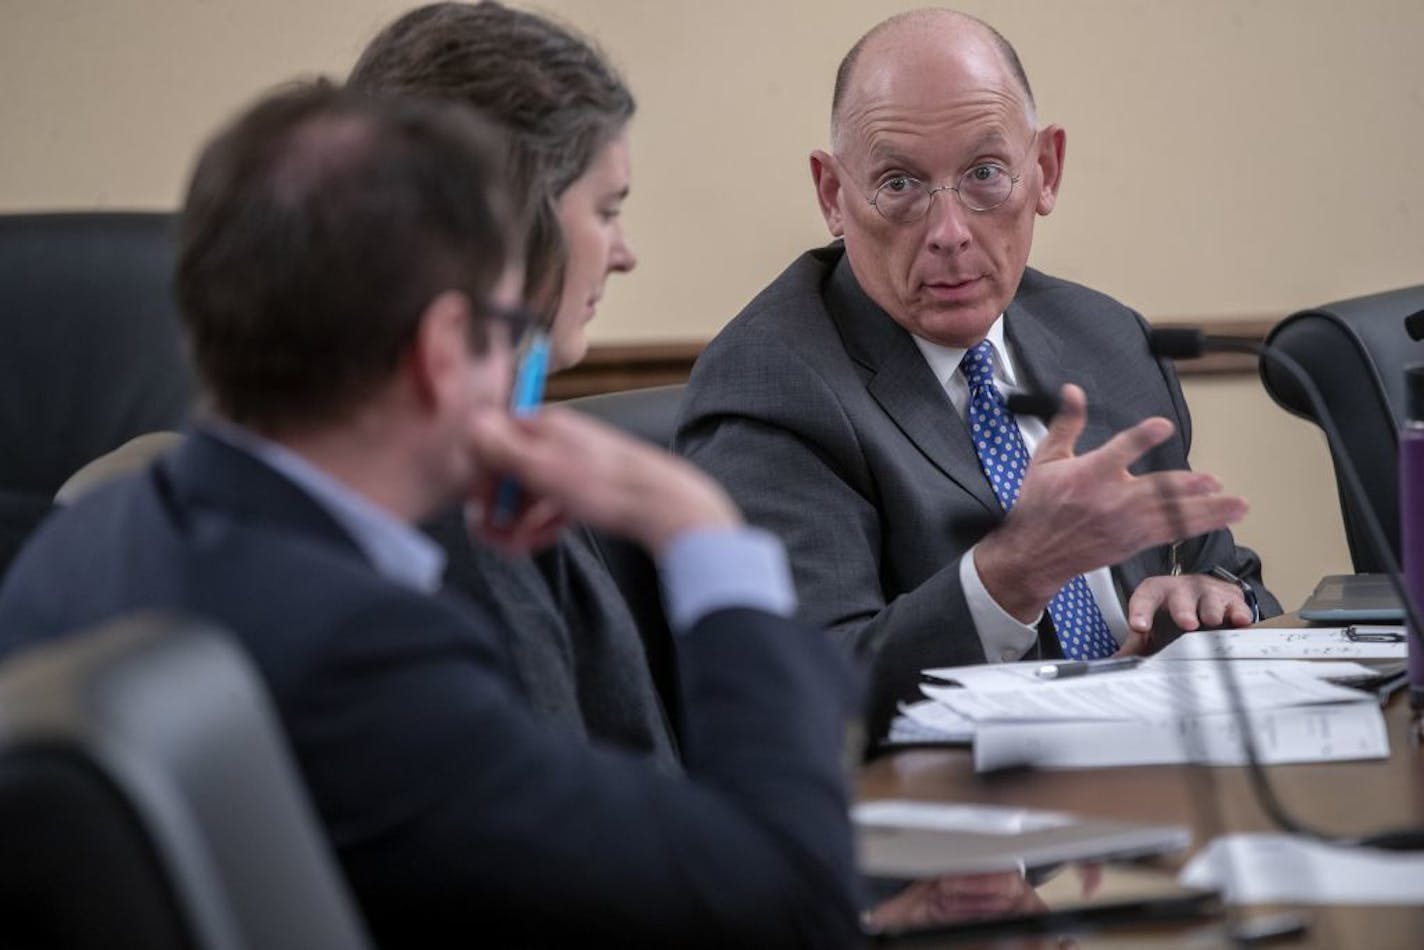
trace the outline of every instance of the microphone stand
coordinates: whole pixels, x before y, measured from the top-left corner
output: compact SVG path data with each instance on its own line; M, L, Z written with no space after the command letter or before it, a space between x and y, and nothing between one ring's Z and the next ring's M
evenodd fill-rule
M1424 850L1424 829L1412 828L1393 830L1356 838L1336 835L1308 826L1287 812L1277 797L1262 766L1237 681L1230 672L1221 643L1214 641L1223 684L1235 717L1246 725L1241 733L1249 780L1264 811L1282 830L1326 842L1388 850ZM1157 330L1152 333L1153 354L1175 359L1200 356L1206 350L1244 352L1272 362L1286 372L1303 390L1332 451L1344 446L1337 427L1318 388L1299 364L1289 356L1250 340L1206 335L1199 330ZM1347 492L1360 509L1361 520L1381 562L1387 566L1390 585L1404 607L1408 621L1407 628L1420 649L1424 649L1424 629L1418 608L1402 583L1398 562L1362 487L1352 460L1342 450L1339 455Z
M1179 698L1187 704L1181 718L1184 730L1182 737L1184 748L1191 757L1185 764L1185 773L1188 781L1193 787L1190 799L1204 831L1210 838L1225 832L1226 824L1223 812L1218 803L1218 786L1215 775L1206 763L1208 758L1206 743L1202 735L1190 725L1194 720L1194 689L1189 685L1180 697L1174 694L1174 706ZM1015 416L1034 415L1049 425L1061 407L1057 394L1031 392L1011 395L1007 400L1007 407ZM1243 944L1252 942L1247 936L1251 925L1241 917L1239 909L1227 903L1221 910L1229 921L1228 932L1234 943ZM1239 693L1234 691L1235 681L1232 677L1228 701L1232 707L1232 715L1238 721L1246 721ZM1249 762L1255 762L1255 751L1252 747L1244 747ZM1266 787L1266 797L1279 808L1271 789ZM1243 732L1243 742L1251 742L1249 725ZM1173 506L1173 523L1180 527L1180 520ZM1292 824L1288 815L1281 809L1279 814ZM1270 806L1264 806L1273 821L1278 817L1270 813ZM1219 660L1222 647L1216 644Z

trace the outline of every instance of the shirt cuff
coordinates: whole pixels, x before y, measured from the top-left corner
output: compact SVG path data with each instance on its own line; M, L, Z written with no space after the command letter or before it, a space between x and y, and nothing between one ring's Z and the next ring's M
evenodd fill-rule
M1018 661L1038 642L1037 624L1042 620L1042 613L1030 624L1022 623L1002 609L985 587L974 563L974 547L962 556L959 569L961 585L972 621L983 646L986 659L989 663Z
M665 606L671 630L678 636L690 630L698 621L718 610L732 608L753 608L789 618L798 607L784 547L774 534L755 528L694 530L675 537L666 547L659 564Z

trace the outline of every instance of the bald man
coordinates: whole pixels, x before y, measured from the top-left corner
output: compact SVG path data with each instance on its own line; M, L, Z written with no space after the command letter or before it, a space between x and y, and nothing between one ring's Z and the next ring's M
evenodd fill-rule
M837 71L829 149L809 157L816 197L834 243L799 257L720 333L695 364L674 447L721 480L752 521L774 530L788 545L805 617L849 643L872 671L867 724L872 736L882 735L900 702L917 699L919 671L931 667L1052 657L1092 658L1144 652L1181 631L1247 624L1280 608L1261 583L1259 561L1225 530L1247 510L1209 475L1189 471L1190 415L1171 367L1150 357L1143 318L1102 294L1027 268L1035 219L1052 212L1062 180L1066 139L1062 127L1039 124L1028 78L1010 43L981 20L946 10L920 10L881 22L853 47ZM1015 393L1058 393L1062 407L1050 425L1009 411L1005 398Z

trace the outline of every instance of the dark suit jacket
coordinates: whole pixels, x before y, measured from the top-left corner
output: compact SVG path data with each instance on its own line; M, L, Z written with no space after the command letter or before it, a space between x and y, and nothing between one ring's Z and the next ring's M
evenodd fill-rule
M799 258L718 335L698 359L685 394L674 447L720 480L752 521L778 533L788 546L804 617L850 641L872 670L867 729L872 737L883 735L899 701L918 699L918 671L929 667L971 664L986 660L959 583L959 558L1001 521L1002 513L975 455L966 427L910 335L863 293L837 243ZM1117 431L1151 415L1164 415L1178 426L1174 437L1141 460L1134 470L1186 468L1191 429L1188 411L1171 367L1149 356L1144 320L1100 293L1028 270L1005 316L1006 335L1033 389L1056 393L1064 382L1075 382L1086 390L1090 416L1079 450L1095 448ZM1186 570L1202 571L1217 563L1259 584L1259 561L1223 530L1194 540L1183 549ZM1166 547L1148 549L1114 568L1119 589L1129 593L1146 577L1167 572ZM1274 599L1262 591L1263 607L1278 612Z
M304 493L255 458L199 433L147 473L104 488L52 518L21 555L0 592L0 647L8 651L137 607L176 607L214 618L235 633L265 677L316 805L374 931L385 946L514 945L577 941L591 945L845 945L855 940L852 859L839 761L845 670L816 632L753 610L725 610L707 617L680 642L687 708L687 781L662 774L641 757L590 747L581 736L534 719L510 672L502 637L485 614L466 602L414 592L377 576L347 535Z

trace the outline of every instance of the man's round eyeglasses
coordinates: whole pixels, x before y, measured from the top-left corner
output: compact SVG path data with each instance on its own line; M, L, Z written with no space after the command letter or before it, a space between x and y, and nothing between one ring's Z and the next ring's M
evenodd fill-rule
M974 212L992 211L1007 202L1021 177L998 162L982 162L966 170L953 185L932 186L910 175L895 175L882 182L868 201L882 217L895 224L911 224L924 219L928 214L939 191L951 191L963 207ZM1030 141L1030 153L1036 137L1036 133Z

